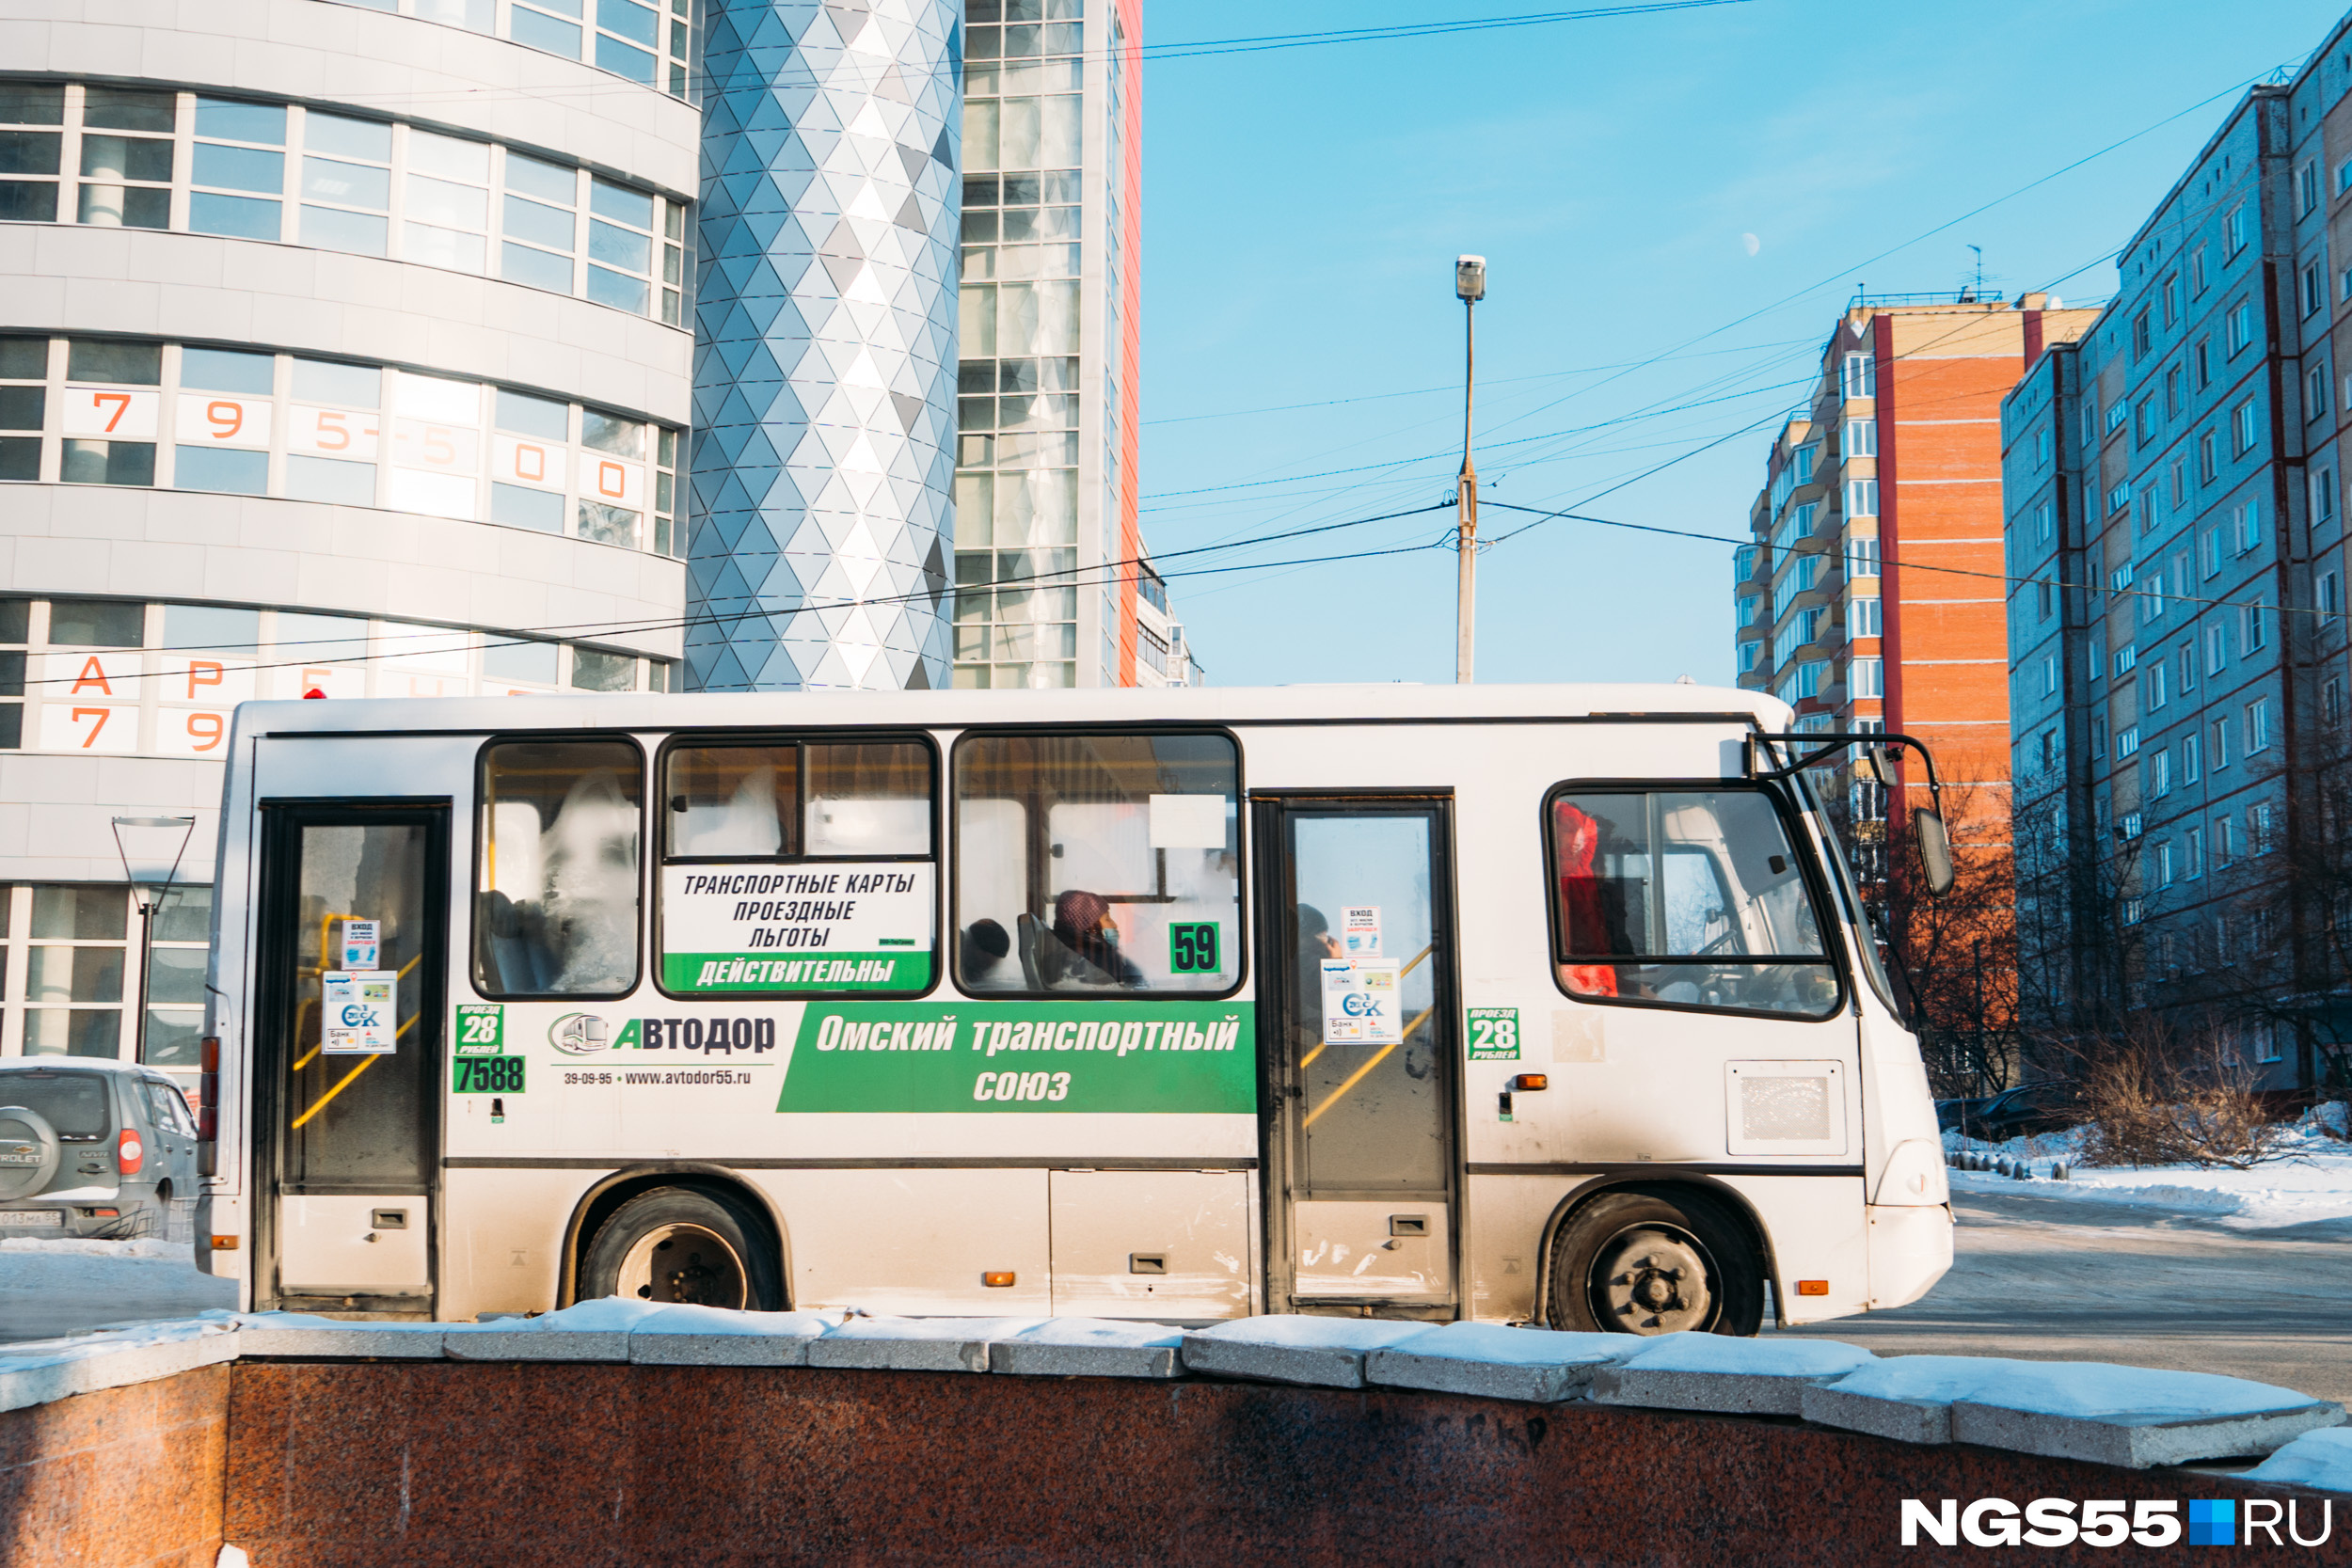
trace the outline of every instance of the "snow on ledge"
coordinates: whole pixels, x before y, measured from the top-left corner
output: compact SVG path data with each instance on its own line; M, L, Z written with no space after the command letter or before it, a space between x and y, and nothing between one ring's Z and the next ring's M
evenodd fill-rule
M855 1312L744 1312L608 1299L538 1316L469 1324L347 1321L288 1313L217 1312L66 1338L0 1346L0 1412L248 1356L316 1360L418 1357L493 1361L611 1361L682 1365L814 1366L921 1371L1170 1378L1191 1371L1230 1378L1344 1387L1382 1385L1540 1402L1594 1399L1619 1405L1802 1415L1825 1424L1915 1442L1988 1441L2032 1453L2092 1432L2093 1458L2112 1450L2121 1464L2166 1463L2185 1429L2229 1430L2237 1451L2272 1455L2252 1478L2352 1492L2352 1434L2341 1408L2293 1391L2233 1377L2109 1365L1930 1355L1882 1357L1842 1342L1680 1334L1647 1339L1507 1326L1270 1314L1188 1332L1160 1323L1074 1318L898 1318ZM1954 1426L1979 1411L1976 1438Z

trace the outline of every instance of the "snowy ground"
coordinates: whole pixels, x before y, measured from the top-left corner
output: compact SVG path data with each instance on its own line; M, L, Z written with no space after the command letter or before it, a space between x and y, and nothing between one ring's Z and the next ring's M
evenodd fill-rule
M106 1324L186 1316L206 1309L234 1307L235 1284L197 1272L188 1244L151 1241L108 1241L11 1237L0 1240L0 1342L33 1339L78 1332Z
M2079 1164L2083 1130L1993 1143L1947 1134L1947 1150L1969 1149L2025 1161L2033 1177L2023 1180L1992 1172L1950 1171L1955 1193L2059 1197L2077 1203L2112 1205L2206 1217L2230 1228L2270 1230L2310 1223L2352 1218L2352 1143L2344 1140L2347 1106L2340 1101L2318 1107L2291 1129L2284 1129L2278 1148L2282 1157L2244 1170L2173 1165L2144 1167L2087 1166ZM2056 1166L2068 1166L2064 1181L2052 1179Z

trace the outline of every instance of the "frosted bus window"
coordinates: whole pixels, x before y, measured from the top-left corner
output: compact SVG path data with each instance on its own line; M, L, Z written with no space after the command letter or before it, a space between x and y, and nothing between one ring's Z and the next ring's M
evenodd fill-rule
M480 993L494 997L620 996L634 989L638 974L640 909L641 768L636 748L617 741L494 744L485 752L474 921L474 979Z
M1203 734L980 736L964 739L956 752L955 816L957 827L956 953L961 985L974 992L1222 994L1240 980L1238 755L1230 737Z
M1820 1017L1836 1010L1841 991L1802 861L1771 798L1757 790L1649 792L1581 790L1555 794L1547 810L1555 906L1555 960L1561 988L1578 998Z
M936 975L936 869L933 847L933 762L930 748L919 741L777 740L675 747L663 762L664 863L661 868L659 966L662 989L674 994L923 993Z

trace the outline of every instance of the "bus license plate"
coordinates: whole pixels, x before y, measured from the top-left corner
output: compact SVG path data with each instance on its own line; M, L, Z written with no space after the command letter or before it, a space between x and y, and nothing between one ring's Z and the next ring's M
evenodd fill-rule
M513 1094L523 1092L525 1085L525 1058L517 1056L458 1057L452 1060L454 1070L453 1093Z
M38 1211L0 1211L0 1227L62 1227L64 1215L61 1211L50 1209Z

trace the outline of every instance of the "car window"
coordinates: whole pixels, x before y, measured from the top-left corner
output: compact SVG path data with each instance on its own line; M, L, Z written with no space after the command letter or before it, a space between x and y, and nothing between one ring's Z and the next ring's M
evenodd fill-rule
M142 1079L141 1083L151 1112L160 1128L184 1135L194 1135L194 1123L177 1086L166 1082Z
M50 1123L64 1142L101 1142L113 1132L112 1106L103 1074L35 1069L0 1073L0 1105L15 1105L33 1111Z

